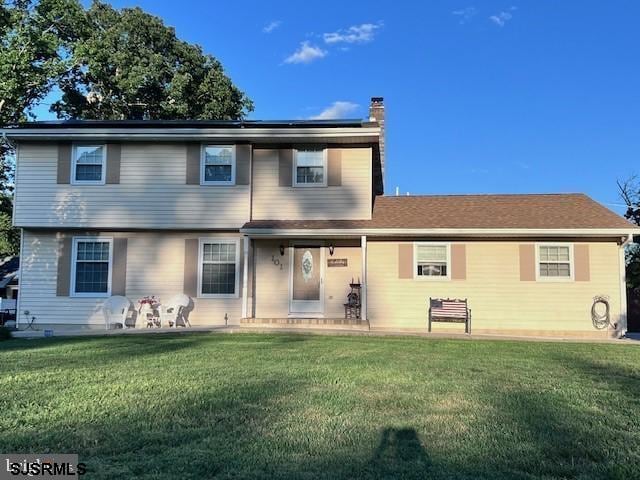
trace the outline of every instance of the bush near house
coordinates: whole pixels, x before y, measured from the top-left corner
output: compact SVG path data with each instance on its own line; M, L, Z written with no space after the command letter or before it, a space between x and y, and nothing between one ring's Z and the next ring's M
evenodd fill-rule
M231 335L185 334L64 339L16 340L0 345L0 452L77 452L89 468L90 478L434 478L463 479L638 478L640 466L640 392L640 345L449 340L388 337L235 334Z

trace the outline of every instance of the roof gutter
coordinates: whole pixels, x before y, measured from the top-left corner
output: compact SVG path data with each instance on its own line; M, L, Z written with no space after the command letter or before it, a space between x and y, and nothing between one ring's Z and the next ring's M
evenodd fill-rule
M361 141L377 141L380 134L380 128L376 127L308 128L165 128L50 128L10 128L0 130L4 138L10 138L14 140L55 140L59 139L86 140L108 139L113 140L180 140L203 139L219 140L226 139L267 142L281 142L285 140L301 140L299 141L342 139L364 139Z
M406 229L384 228L334 229L278 229L256 228L243 228L239 231L255 238L262 237L337 237L360 236L364 235L376 237L406 237L419 236L440 237L463 236L475 236L484 238L509 237L624 237L627 242L635 234L640 236L640 228L631 230L613 229L609 228L601 229L511 229L507 228L503 229L460 228L454 229Z

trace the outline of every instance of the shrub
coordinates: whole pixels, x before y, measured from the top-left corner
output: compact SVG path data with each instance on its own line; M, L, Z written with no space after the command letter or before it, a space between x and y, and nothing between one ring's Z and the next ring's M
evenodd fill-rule
M2 326L0 326L0 341L4 340L8 340L12 338L12 334L11 330L6 327Z

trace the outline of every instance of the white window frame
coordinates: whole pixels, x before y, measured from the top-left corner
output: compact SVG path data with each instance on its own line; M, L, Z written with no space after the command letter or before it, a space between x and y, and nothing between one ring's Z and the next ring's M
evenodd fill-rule
M70 296L74 297L97 298L110 297L112 289L113 252L113 237L90 237L73 237L72 248L71 276ZM109 258L108 262L109 266L108 271L107 292L76 292L77 255L77 246L79 242L105 242L109 243Z
M541 242L535 244L535 258L536 280L543 282L573 282L575 278L574 246L573 243L565 242ZM564 247L569 247L569 260L570 276L566 277L556 277L540 276L540 246ZM544 262L547 263L567 263L563 261L561 262Z
M241 253L240 248L240 238L205 237L207 238L199 238L198 265L197 298L239 298L240 262L240 257ZM208 243L229 244L234 244L236 248L235 263L235 279L234 294L206 294L202 293L203 252L204 252L203 245Z
M328 183L328 152L326 147L319 148L315 148L312 146L307 147L294 148L293 162L292 183L293 187L310 188L327 187ZM323 156L323 183L297 183L297 172L298 152L301 150L322 150Z
M75 185L105 185L106 181L106 154L107 148L106 144L94 143L96 144L79 144L72 144L72 159L70 184ZM101 180L76 180L76 172L78 156L77 152L79 147L102 147L102 161Z
M202 144L201 148L200 163L200 185L205 186L231 186L235 185L236 179L236 144ZM231 175L231 181L207 181L205 177L205 169L206 149L207 147L220 148L231 148L232 152Z
M447 242L413 242L413 278L422 281L451 281L451 243ZM418 246L442 246L446 247L446 252L447 258L446 262L447 274L446 276L434 276L418 275Z

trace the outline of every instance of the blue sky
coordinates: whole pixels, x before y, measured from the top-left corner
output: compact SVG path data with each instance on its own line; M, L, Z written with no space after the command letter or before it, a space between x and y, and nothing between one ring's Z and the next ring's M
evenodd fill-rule
M365 118L370 96L384 96L387 113L387 195L397 187L412 194L564 192L584 192L621 213L615 180L640 172L640 64L638 60L640 1L463 1L395 2L359 1L283 2L245 1L241 2L113 0L114 7L137 6L164 19L185 40L202 45L205 50L220 59L233 81L254 100L256 108L250 119L303 119L331 112L350 118ZM51 118L44 108L39 108L39 119Z

